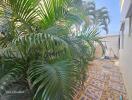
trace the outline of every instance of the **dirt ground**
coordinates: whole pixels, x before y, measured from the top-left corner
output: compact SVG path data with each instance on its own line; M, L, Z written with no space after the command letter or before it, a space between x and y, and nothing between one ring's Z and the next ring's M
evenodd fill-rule
M125 86L123 80L122 75L121 73L118 65L115 64L117 64L117 60L96 60L92 62L88 66L88 75L87 79L85 83L84 89L79 91L75 97L74 100L128 100L127 97Z

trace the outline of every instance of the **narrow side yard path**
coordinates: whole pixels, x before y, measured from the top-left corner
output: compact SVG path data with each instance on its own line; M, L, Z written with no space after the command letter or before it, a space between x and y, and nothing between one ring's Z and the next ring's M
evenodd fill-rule
M117 60L112 61L108 60L96 60L94 61L88 66L89 68L87 81L85 82L85 86L84 86L85 88L83 90L79 91L74 100L121 100L119 99L124 100L128 100L127 97L127 96L123 80L122 75L120 71L119 66L115 65L116 61ZM123 97L122 99L120 98Z

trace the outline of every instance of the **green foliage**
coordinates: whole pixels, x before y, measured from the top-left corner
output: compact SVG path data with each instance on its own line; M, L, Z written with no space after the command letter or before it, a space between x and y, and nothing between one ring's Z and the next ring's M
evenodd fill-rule
M69 62L65 61L61 61L54 64L46 64L38 65L41 63L38 63L34 64L28 72L30 81L31 80L33 80L32 83L33 88L36 88L36 92L34 98L37 98L43 100L48 100L46 99L54 100L52 99L59 100L57 99L61 100L65 99L68 100L72 99L72 97L75 91L74 90L76 89L75 82L76 82L73 78L76 74L77 72L76 67ZM40 96L41 94L41 98Z
M12 84L20 84L24 86L24 90L30 92L32 97L31 98L35 100L71 100L75 94L78 87L83 86L87 72L87 66L88 62L94 59L95 49L94 43L99 43L103 47L100 36L98 37L99 32L97 27L95 28L86 28L82 31L77 33L73 37L70 29L72 25L77 23L81 23L83 19L80 18L69 11L69 6L72 2L69 0L2 0L2 6L4 10L2 17L5 21L9 23L9 26L5 28L8 23L0 24L6 29L1 30L2 37L0 39L1 52L0 53L0 96L5 95L6 91L11 89ZM7 8L9 12L7 15Z
M104 32L105 30L108 35L109 30L108 29L108 25L110 22L109 14L107 9L108 8L104 7L97 9L96 6L95 2L90 2L92 1L88 2L85 6L86 15L88 15L90 20L91 20L92 24L97 25L95 26L100 26L100 28L104 30ZM90 6L87 6L88 5Z
M102 7L98 9L97 8L95 2L91 1L82 1L85 3L83 4L81 0L73 0L74 2L73 1L73 6L71 9L71 12L75 14L84 20L85 25L83 26L85 27L90 26L88 27L94 26L95 28L95 26L102 30L104 30L107 34L109 33L108 26L109 22L110 24L110 20L108 11L106 7ZM73 7L76 6L77 5L76 9ZM79 1L77 4L76 1Z

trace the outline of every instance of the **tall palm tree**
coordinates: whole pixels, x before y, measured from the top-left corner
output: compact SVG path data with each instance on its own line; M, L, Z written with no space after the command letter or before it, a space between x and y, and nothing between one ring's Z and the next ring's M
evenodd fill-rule
M78 20L73 14L69 12L69 8L70 0L3 0L2 4L3 14L1 18L8 22L0 25L3 27L8 26L5 31L3 28L0 33L4 35L0 40L0 44L2 51L0 54L0 92L1 96L5 94L7 90L12 90L16 86L15 90L22 90L26 92L30 93L31 98L35 100L71 100L76 92L77 86L82 86L85 79L87 68L88 61L93 57L94 53L94 42L98 42L102 46L100 39L97 35L98 35L98 31L96 28L92 29L90 28L81 33L79 33L73 37L70 37L70 25Z
M103 7L99 9L96 8L95 2L90 2L92 1L88 2L85 6L85 10L88 17L89 15L89 20L90 18L92 22L90 23L93 25L100 26L101 28L101 29L105 30L108 35L109 30L108 29L108 25L110 22L109 14L107 8L105 7Z
M72 0L75 2L72 2L72 8L71 6L70 12L71 12L75 15L76 15L82 19L83 20L79 23L74 24L76 25L76 29L80 31L80 26L83 26L84 28L91 27L97 27L102 30L104 30L107 34L109 33L108 26L110 22L109 14L107 8L105 7L103 7L99 9L97 9L95 2L91 1L86 2L85 0L85 2L81 0L77 0L79 1L77 3L76 0Z

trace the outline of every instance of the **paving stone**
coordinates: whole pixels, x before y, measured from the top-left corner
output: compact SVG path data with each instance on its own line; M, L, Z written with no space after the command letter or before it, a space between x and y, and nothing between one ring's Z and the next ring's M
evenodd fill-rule
M118 91L122 93L126 93L126 91L124 85L125 84L116 83L118 82L113 82L109 81L109 87L113 89L114 90Z
M104 82L94 79L93 79L88 83L91 85L95 87L103 90L104 88Z
M85 91L85 93L84 93L87 98L92 98L94 100L100 100L102 94L102 90L95 87L91 85L89 85Z
M88 75L87 79L85 83L85 88L84 90L79 92L78 96L73 100L119 100L121 95L123 98L123 100L128 100L126 92L125 87L123 80L122 75L120 71L119 67L114 65L114 62L112 62L108 60L96 60L94 61L90 64L88 68L89 68Z

